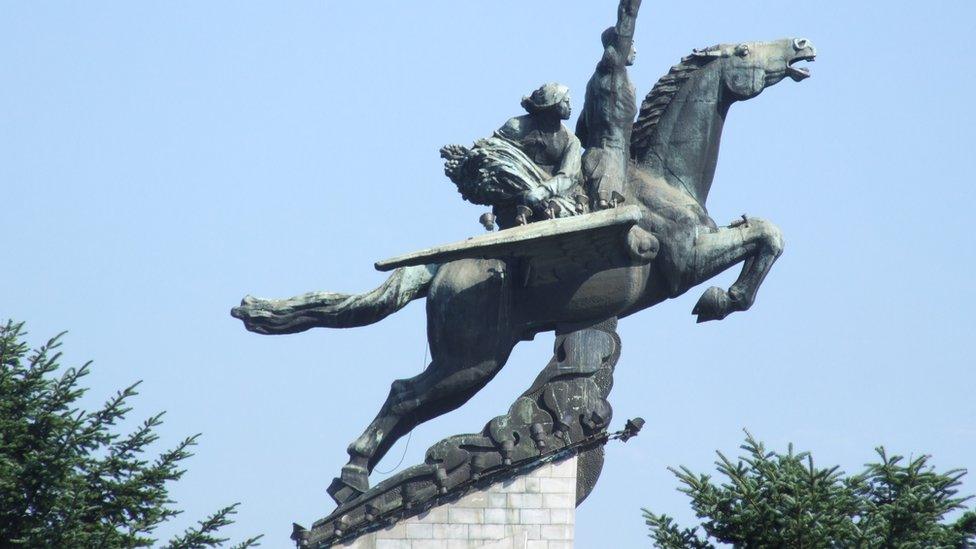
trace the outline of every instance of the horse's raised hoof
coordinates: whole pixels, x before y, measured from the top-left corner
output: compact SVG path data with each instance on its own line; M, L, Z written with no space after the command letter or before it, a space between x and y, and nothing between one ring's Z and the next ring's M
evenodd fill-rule
M728 315L729 311L730 301L727 292L721 288L713 286L707 289L702 295L693 309L692 314L697 315L697 323L700 323L712 320L722 320Z
M361 495L369 488L368 471L359 465L347 464L342 469L340 477L334 478L327 490L330 496L336 501L337 505L341 505Z

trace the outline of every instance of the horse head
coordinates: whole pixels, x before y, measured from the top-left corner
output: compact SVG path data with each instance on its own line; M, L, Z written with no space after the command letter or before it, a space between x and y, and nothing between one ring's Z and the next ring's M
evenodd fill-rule
M705 60L714 59L719 65L724 88L728 93L727 99L731 101L745 100L755 97L766 88L778 83L788 76L798 82L810 76L809 69L793 66L800 61L813 61L816 56L816 50L811 42L804 38L788 38L767 42L747 42L735 44L724 44L693 52L692 56Z
M722 44L699 50L683 58L662 77L644 99L632 132L631 155L639 170L660 178L689 195L704 207L713 179L724 121L730 106L736 102L756 97L766 88L778 83L788 76L797 82L810 76L807 69L794 66L801 61L813 61L816 51L809 39L789 38L767 42L746 42L735 44Z

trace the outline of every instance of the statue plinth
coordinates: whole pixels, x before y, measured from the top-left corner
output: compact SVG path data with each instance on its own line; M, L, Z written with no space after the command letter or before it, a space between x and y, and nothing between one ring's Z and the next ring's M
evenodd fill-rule
M604 445L611 439L627 440L639 432L644 420L632 419L621 432L607 432L613 411L606 400L612 387L612 374L621 349L614 318L596 325L556 336L554 356L529 389L510 406L508 413L490 420L480 432L449 437L428 448L424 464L412 466L372 487L361 490L339 477L330 489L342 485L341 494L348 496L331 515L315 522L309 530L297 525L292 536L300 548L340 547L351 542L353 547L374 547L369 540L391 540L393 535L407 536L395 539L410 540L409 533L431 536L436 523L442 536L466 530L467 540L503 540L506 536L543 535L541 526L561 523L525 522L548 520L566 520L565 509L573 509L590 494L603 467ZM546 527L546 535L563 536L567 532ZM516 493L527 495L505 499L497 494ZM471 531L478 532L490 537L471 537ZM485 522L489 513L497 523ZM473 508L478 511L462 512L456 510ZM478 547L482 545L461 545L457 547Z
M577 458L573 456L546 463L522 474L471 492L451 502L440 505L390 526L364 534L353 540L333 546L351 549L406 549L438 547L456 549L523 549L536 548L559 549L573 547L576 499ZM316 533L312 532L308 540L314 548Z

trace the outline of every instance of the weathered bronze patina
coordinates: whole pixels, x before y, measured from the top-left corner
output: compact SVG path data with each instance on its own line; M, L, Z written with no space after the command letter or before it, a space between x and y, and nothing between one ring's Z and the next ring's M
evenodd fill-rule
M676 296L741 262L741 274L728 290L711 286L693 307L699 323L751 308L761 283L784 248L781 233L771 222L750 216L721 228L709 217L705 205L712 184L724 122L730 107L789 77L798 82L810 74L793 64L815 58L815 47L806 39L722 44L695 51L670 68L645 97L635 120L636 98L625 68L633 61L633 37L640 0L620 0L617 24L602 34L603 55L589 83L577 131L585 151L580 155L579 141L561 124L569 112L568 90L554 84L542 87L522 102L529 114L512 120L493 136L499 143L476 143L473 148L446 147L447 171L466 198L495 208L480 220L489 230L497 222L503 229L453 245L440 246L377 263L377 268L394 272L380 288L357 296L320 291L278 301L247 297L232 312L251 331L264 334L294 333L317 327L352 327L378 322L415 299L427 299L427 329L432 361L424 372L412 378L395 381L376 418L348 448L350 460L329 490L339 504L351 505L369 489L368 475L394 442L421 423L463 405L500 371L517 342L551 330L562 338L629 315ZM510 428L527 430L530 438L551 447L564 431L555 409L570 405L558 391L541 405L546 417L529 414ZM435 475L456 480L448 462L472 475L474 459L450 452L428 464ZM504 437L482 432L478 444L493 445L493 455L504 456ZM595 424L605 430L610 408ZM573 405L596 406L605 396Z

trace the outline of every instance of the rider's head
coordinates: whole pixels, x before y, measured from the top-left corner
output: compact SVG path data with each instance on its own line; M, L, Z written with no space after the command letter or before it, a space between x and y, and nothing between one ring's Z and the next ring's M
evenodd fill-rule
M528 113L533 115L537 114L550 113L558 115L559 118L565 120L569 118L571 114L569 88L561 84L555 83L547 83L532 92L529 96L523 97L521 105Z
M618 35L615 27L609 27L602 33L601 38L604 49L605 48L612 46L616 47ZM633 65L636 57L637 50L634 42L631 40L631 49L627 56L626 63L628 66Z

